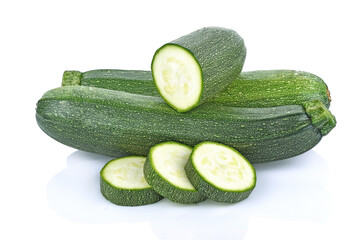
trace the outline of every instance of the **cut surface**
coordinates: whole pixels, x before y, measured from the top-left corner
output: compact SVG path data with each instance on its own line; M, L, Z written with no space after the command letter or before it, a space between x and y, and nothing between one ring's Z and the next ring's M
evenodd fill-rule
M189 147L182 144L172 143L167 143L165 144L159 144L151 153L151 157L152 163L155 169L162 177L175 186L183 189L194 190L195 189L187 178L184 167L189 158L189 157L193 149Z
M131 157L127 157L114 160L110 161L102 170L101 174L104 180L115 187L125 189L138 189L151 188L149 184L146 181L144 177L143 168L146 158L144 157L138 157L135 156Z
M242 191L254 187L255 181L255 172L253 166L239 153L233 149L217 143L204 143L198 145L193 153L192 162L195 168L203 179L219 189L226 191Z
M154 80L160 94L169 105L178 111L186 111L197 105L201 97L203 84L201 67L192 54L187 50L177 45L167 44L158 50L154 57L152 64L152 71Z

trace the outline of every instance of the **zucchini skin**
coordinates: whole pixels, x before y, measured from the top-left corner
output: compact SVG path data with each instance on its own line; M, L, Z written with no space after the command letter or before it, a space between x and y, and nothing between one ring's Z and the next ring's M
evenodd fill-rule
M116 70L102 69L100 70L93 70L82 73L78 71L65 71L63 75L62 82L62 86L67 86L78 85L95 87L128 92L138 94L150 96L159 96L159 94L152 80L153 80L151 71L133 70Z
M177 109L175 110L185 112L203 103L208 99L214 96L230 84L238 75L242 70L246 56L246 48L243 39L234 30L218 27L205 27L165 44L155 52L151 65L151 69L154 69L154 61L159 51L165 47L172 45L178 46L188 51L198 63L202 74L202 92L198 102L197 102L188 109L181 110ZM153 79L155 80L154 72L153 74ZM164 100L168 103L168 102L165 98Z
M311 73L301 71L289 70L258 70L260 71L241 72L231 84L206 102L227 106L253 108L278 106L285 105L299 105L311 100L320 100L328 109L330 105L330 93L326 84L321 78ZM93 70L82 73L78 71L65 71L63 75L62 86L75 85L79 85L103 88L150 96L160 96L153 82L151 71L131 70L115 70L101 69L99 70Z
M321 139L323 135L318 127L324 126L325 136L335 125L335 119L324 105L317 101L324 114L319 111L315 113L322 116L323 120L319 120L319 125L314 125L304 107L300 105L291 105L267 108L242 108L219 106L207 103L192 111L182 114L178 113L166 105L161 98L133 94L105 89L80 86L68 86L51 90L45 93L37 104L36 115L37 123L44 132L56 140L64 144L80 150L116 157L126 154L146 156L150 148L159 143L169 141L179 142L192 147L202 141L218 142L234 148L241 153L252 163L260 163L283 159L298 155L314 147Z
M103 196L109 201L117 205L124 206L138 206L151 204L159 201L164 198L154 191L151 187L149 188L135 190L121 189L116 188L106 181L101 177L100 180L100 190Z

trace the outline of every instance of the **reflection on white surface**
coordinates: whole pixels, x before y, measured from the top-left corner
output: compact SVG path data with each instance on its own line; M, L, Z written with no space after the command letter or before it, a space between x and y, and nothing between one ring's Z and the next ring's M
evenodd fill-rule
M154 230L156 236L161 239L200 239L204 238L213 239L241 239L247 231L250 218L265 218L280 219L292 221L308 221L324 223L329 217L330 194L327 189L328 164L312 150L300 156L285 160L260 165L256 165L257 179L256 187L247 200L234 204L227 204L217 203L210 200L193 205L187 205L177 204L164 199L155 204L137 207L124 207L115 205L104 199L99 190L99 171L110 158L80 151L76 151L67 158L67 168L60 172L52 178L47 187L47 196L50 207L58 214L66 219L77 222L95 224L122 222L148 222Z

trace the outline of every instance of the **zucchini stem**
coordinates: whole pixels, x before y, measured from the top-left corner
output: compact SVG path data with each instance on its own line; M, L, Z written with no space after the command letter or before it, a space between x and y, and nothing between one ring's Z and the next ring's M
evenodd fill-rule
M77 85L81 85L81 81L82 77L83 74L79 71L65 71L63 75L62 82L62 86L68 86Z
M304 107L307 114L310 118L314 127L318 128L323 136L327 135L336 125L336 119L334 115L327 109L323 103L318 100L313 100L303 104Z

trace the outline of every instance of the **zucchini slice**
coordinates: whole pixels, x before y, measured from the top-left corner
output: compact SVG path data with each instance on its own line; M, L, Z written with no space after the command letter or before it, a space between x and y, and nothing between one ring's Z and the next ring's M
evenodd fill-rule
M161 96L167 104L179 112L186 112L197 106L209 98L214 96L232 82L238 76L242 69L246 54L246 50L243 39L233 30L215 27L209 27L198 30L164 45L157 50L153 58L151 68L154 81Z
M183 144L175 142L164 142L152 147L144 166L144 173L146 181L151 185L153 189L161 195L170 200L177 203L187 204L192 203L197 203L205 200L207 198L196 190L187 178L184 167L192 151L192 148Z
M143 168L146 158L137 156L131 156L110 160L102 169L100 173L101 178L100 187L101 192L106 199L115 204L125 206L137 206L149 204L157 202L163 198L163 197L154 191L144 178Z
M219 143L209 142L204 142L195 146L191 154L190 158L185 167L186 173L190 181L196 189L209 198L215 201L232 203L240 201L248 197L254 188L256 183L256 175L254 167L250 163L250 162L234 149L225 145Z

